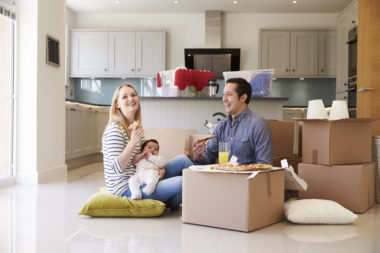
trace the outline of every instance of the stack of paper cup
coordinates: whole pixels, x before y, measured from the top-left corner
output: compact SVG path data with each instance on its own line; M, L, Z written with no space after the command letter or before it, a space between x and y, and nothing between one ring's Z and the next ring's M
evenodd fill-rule
M308 101L307 119L326 119L328 118L326 110L322 100L320 99L316 99L318 100L312 100Z
M345 100L334 100L332 103L332 105L329 116L329 120L337 120L347 118L349 118L347 103Z

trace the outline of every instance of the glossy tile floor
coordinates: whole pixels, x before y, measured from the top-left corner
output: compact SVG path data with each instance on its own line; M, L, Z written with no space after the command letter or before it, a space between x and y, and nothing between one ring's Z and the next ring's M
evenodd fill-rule
M69 171L67 180L34 186L30 185L18 185L6 188L0 188L0 253L55 253L59 252L76 253L96 252L113 253L170 253L204 253L273 252L341 252L380 252L380 205L375 206L359 217L355 224L341 226L329 225L297 225L286 221L249 233L239 232L181 223L181 210L173 211L167 210L161 218L92 218L76 215L86 200L100 187L104 185L103 178L102 165L97 163Z

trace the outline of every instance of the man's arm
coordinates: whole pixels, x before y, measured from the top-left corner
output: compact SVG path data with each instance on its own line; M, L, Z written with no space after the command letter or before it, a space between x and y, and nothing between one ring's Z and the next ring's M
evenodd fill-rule
M272 164L273 160L273 145L271 129L270 128L265 119L264 120L258 121L253 134L254 141L256 145L255 148L256 159L256 163L265 164Z

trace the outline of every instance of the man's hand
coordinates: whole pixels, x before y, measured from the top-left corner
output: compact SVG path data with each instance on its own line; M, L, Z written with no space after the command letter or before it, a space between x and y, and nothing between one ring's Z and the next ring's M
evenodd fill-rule
M155 170L157 170L159 174L159 180L162 180L164 176L166 171L165 170L164 168L155 168Z
M194 155L194 159L197 161L201 161L202 159L202 155L206 150L206 141L201 141L197 140L199 141L194 142L192 146Z

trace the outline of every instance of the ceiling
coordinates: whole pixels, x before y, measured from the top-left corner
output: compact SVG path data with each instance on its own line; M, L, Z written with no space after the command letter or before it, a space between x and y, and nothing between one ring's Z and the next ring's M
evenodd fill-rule
M116 0L67 0L67 6L76 13L202 13L206 10L220 10L224 12L237 13L338 13L353 0L297 0L297 4L293 4L291 0L237 0L239 4L232 4L233 0L178 0L178 4L174 4L174 0L118 0L118 5Z

